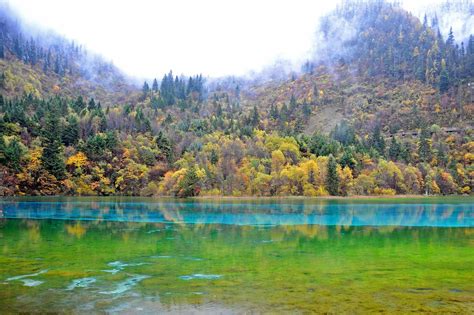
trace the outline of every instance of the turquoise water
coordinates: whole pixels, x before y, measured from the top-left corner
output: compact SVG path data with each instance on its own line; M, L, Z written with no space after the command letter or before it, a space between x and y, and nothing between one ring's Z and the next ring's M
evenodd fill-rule
M305 200L181 201L144 199L84 198L22 198L0 200L0 306L3 312L48 312L177 313L309 312L324 313L422 312L437 313L474 313L474 207L471 198L362 201L358 200L326 201Z

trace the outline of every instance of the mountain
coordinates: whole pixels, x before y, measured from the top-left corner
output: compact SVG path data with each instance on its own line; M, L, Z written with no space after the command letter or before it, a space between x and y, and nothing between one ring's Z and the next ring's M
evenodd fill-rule
M3 95L11 97L25 94L31 94L36 97L48 97L54 95L59 95L71 97L83 96L92 97L107 104L122 103L126 102L129 94L137 90L120 70L110 63L103 60L100 56L89 53L81 46L60 36L50 32L45 32L25 26L4 2L0 7L0 58L1 90Z
M303 65L301 71L281 72L282 64L249 78L239 77L207 79L201 75L177 76L170 71L159 80L146 81L139 91L114 67L62 38L43 35L27 36L9 12L3 14L2 34L0 120L0 194L141 195L171 195L183 197L201 195L261 196L290 195L318 196L325 195L471 194L474 174L474 143L472 137L474 58L474 36L457 40L451 31L441 31L436 19L419 19L396 4L383 1L364 2L347 1L321 20L314 56Z

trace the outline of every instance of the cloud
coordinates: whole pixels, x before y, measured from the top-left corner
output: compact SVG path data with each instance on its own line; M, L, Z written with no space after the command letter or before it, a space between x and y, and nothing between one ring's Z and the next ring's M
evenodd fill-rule
M130 75L142 78L160 77L171 69L177 74L189 75L199 73L212 76L239 75L263 69L278 60L287 60L298 65L314 53L314 45L320 18L334 8L341 1L285 0L231 0L227 1L211 0L175 0L171 1L133 0L102 1L92 0L10 0L10 4L27 21L55 31L82 44L87 48L102 55ZM403 5L414 11L424 6L428 5L429 1L406 1ZM340 34L349 36L350 29L343 29Z

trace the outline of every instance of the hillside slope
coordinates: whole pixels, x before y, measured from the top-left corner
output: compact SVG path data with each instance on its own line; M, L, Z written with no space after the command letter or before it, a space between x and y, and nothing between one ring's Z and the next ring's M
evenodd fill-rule
M457 42L452 33L444 39L437 24L419 20L395 4L379 1L364 3L349 1L322 20L322 44L314 59L307 62L300 73L274 76L272 80L233 78L220 79L207 83L201 74L187 78L168 72L161 81L145 82L140 92L134 92L112 66L99 62L94 68L75 45L68 44L62 48L51 48L52 63L48 62L49 48L35 49L38 45L11 35L2 38L4 72L0 104L0 195L32 194L111 195L170 195L184 197L200 195L315 196L329 195L472 194L474 171L474 146L472 124L474 109L474 40L472 34L466 42ZM346 26L349 36L340 37L340 25Z
M33 34L30 29L21 24L16 16L6 4L0 4L0 92L5 96L11 97L31 94L36 97L48 97L56 95L75 97L81 95L85 97L91 97L106 104L125 103L130 97L130 93L138 91L121 72L110 63L104 61L101 57L90 54L80 46L60 36L35 30Z

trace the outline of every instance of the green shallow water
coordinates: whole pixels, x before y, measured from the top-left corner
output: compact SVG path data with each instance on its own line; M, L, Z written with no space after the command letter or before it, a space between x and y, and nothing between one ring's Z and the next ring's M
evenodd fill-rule
M113 209L114 218L129 218L124 222L104 219L104 211L110 214L111 204L101 204L99 199L88 205L74 205L61 202L76 219L44 218L41 214L54 206L42 204L37 205L0 202L4 219L0 219L0 313L37 312L91 313L98 312L125 313L186 312L219 313L370 313L380 312L399 313L474 313L474 236L472 203L452 203L438 207L413 207L417 220L393 220L393 214L402 211L404 219L410 212L410 208L367 205L367 213L376 209L385 216L371 214L372 221L363 215L365 208L320 208L288 209L276 206L252 209L252 204L226 210L239 216L217 217L226 223L214 223L219 207L196 208L180 205L176 210L172 204L143 206L121 204ZM353 211L352 222L374 222L378 225L346 224L316 224L299 224L302 215L342 215L347 211ZM237 223L249 212L264 215L264 222L291 212L283 222L295 224L250 225ZM148 222L129 222L139 211L152 212L157 208L166 220L148 215ZM100 219L94 220L90 211L99 208ZM87 213L87 221L80 220L80 214ZM128 206L133 208L132 215L124 210ZM62 210L55 207L50 216ZM406 222L416 222L416 226L411 226ZM43 209L38 213L31 208Z

